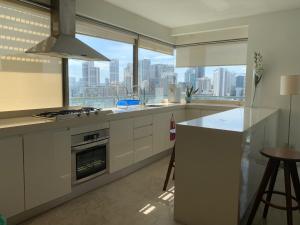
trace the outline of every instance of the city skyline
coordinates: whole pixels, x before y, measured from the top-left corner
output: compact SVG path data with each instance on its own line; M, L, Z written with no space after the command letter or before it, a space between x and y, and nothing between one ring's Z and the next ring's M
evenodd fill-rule
M78 34L75 36L87 44L106 56L111 59L119 59L119 69L120 73L119 78L122 82L124 78L124 68L126 68L128 63L133 63L133 49L132 44L129 44L116 41L109 40ZM175 63L175 57L176 53L172 56L140 48L139 51L139 60L150 59L152 64L169 64L174 66L177 77L178 82L183 82L185 78L185 72L187 68L176 68ZM82 61L78 60L70 60L71 66L69 72L70 76L75 77L75 79L80 79L82 68ZM95 66L99 67L101 76L99 81L104 84L107 77L108 79L110 75L109 66L109 62L95 62ZM245 74L247 69L243 66L226 66L226 68L238 74ZM212 79L214 71L218 67L211 66L209 67L205 67L205 75Z

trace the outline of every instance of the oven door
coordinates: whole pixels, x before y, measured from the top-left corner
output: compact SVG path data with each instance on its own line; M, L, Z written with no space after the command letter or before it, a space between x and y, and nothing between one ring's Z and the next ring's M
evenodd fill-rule
M89 180L106 172L107 170L107 159L108 139L98 141L87 144L85 144L78 146L72 147L72 184L77 184Z

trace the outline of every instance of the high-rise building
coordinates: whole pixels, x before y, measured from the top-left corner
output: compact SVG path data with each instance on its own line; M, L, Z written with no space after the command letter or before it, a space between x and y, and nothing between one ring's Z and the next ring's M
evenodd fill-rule
M196 83L196 90L197 88L199 89L198 94L207 95L211 93L211 79L210 79L207 77L203 77L201 78L197 78Z
M240 97L245 96L245 76L242 76L240 75L236 77L236 81L235 96Z
M124 69L124 84L127 91L131 92L132 90L132 84L133 80L132 82L133 72L133 65L132 63L128 63L126 67Z
M99 86L100 84L100 68L94 66L94 62L92 61L88 61L90 62L84 62L82 65L82 85L85 87L92 87Z
M189 68L185 73L184 76L185 74L185 82L187 85L195 87L196 85L196 74L194 69L193 68Z
M205 68L203 67L198 67L196 68L195 69L195 73L196 79L201 78L203 78L205 75Z
M213 82L214 92L214 96L231 96L235 86L234 79L235 75L224 68L219 68L214 71Z
M151 60L149 59L144 59L140 61L139 62L139 76L141 81L145 80L149 80L150 78L151 64Z
M112 59L110 62L110 84L118 84L119 82L119 60L117 59Z

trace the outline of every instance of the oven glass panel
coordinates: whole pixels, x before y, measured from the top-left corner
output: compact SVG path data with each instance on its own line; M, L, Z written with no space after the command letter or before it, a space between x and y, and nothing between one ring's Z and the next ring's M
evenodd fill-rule
M89 176L102 171L106 169L106 145L102 145L100 146L96 146L85 150L76 154L76 179L79 180L81 179Z

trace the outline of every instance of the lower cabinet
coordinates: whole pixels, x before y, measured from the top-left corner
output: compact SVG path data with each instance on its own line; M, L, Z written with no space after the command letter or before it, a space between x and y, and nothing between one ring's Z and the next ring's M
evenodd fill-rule
M141 161L147 158L152 156L153 152L152 151L152 135L148 136L137 139L134 140L134 161L137 162Z
M0 214L2 214L6 217L10 217L24 211L24 189L23 166L23 157L22 136L15 136L2 139L0 139L0 202Z
M164 151L173 147L174 143L174 141L170 141L170 123L173 113L174 117L175 123L177 123L185 121L186 116L185 111L183 108L182 110L178 110L174 111L161 113L153 115L153 153L156 154Z
M71 192L71 139L70 132L66 129L63 130L49 131L28 134L24 135L24 162L25 184L25 210L30 209L55 199Z
M134 157L133 136L133 119L123 119L121 120L111 121L110 124L110 146L109 150L110 166L110 172L114 172L131 165L134 161Z

